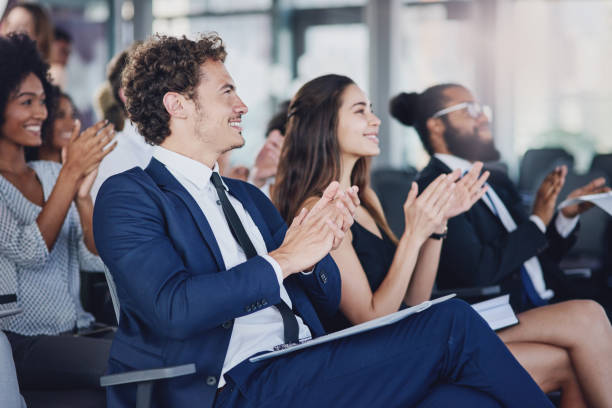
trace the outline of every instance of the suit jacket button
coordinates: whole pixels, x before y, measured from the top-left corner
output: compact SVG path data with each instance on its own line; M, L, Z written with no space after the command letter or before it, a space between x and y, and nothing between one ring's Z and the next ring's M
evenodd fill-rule
M210 386L215 386L217 383L217 379L213 376L208 376L206 379L206 384Z
M230 320L225 322L222 325L222 326L224 329L228 329L232 327L232 321Z
M262 301L261 301L263 306L266 306L268 303L266 299L262 299Z
M252 308L251 306L247 306L245 309L247 313L248 311L248 313L252 312Z

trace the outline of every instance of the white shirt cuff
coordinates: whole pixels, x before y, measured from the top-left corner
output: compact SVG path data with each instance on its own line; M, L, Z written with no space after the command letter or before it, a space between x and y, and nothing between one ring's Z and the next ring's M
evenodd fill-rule
M555 226L557 230L561 237L567 238L577 225L580 216L576 216L572 218L569 218L563 215L564 214L560 211L557 216L555 222Z
M542 233L545 233L546 231L546 226L542 220L541 219L541 218L536 215L532 215L528 218L534 223L535 223Z
M309 275L313 273L314 269L314 268L311 269L307 271L305 271L299 272L303 275Z
M282 270L280 266L276 260L268 254L263 254L265 255L260 255L271 264L276 275L279 284L279 288L282 284L283 280L283 275Z

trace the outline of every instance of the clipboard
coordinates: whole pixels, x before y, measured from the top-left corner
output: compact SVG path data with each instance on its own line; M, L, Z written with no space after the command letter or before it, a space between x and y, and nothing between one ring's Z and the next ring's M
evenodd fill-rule
M280 350L272 351L257 355L249 358L249 362L256 362L276 357L321 344L375 329L392 324L407 317L421 312L436 304L440 303L456 296L454 293L433 300L429 300L403 310L350 327L342 330L289 346Z

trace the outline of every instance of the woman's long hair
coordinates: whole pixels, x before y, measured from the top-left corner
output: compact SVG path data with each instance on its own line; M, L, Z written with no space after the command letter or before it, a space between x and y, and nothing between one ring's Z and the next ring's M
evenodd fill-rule
M274 187L272 191L272 200L279 210L283 218L289 223L307 199L314 196L320 197L327 186L334 180L339 180L341 173L340 149L337 135L338 119L338 112L342 103L342 95L346 88L354 83L351 79L345 76L331 74L319 77L308 82L297 92L289 107L287 127ZM356 163L351 174L351 183L358 186L361 204L372 216L376 222L392 239L396 240L383 215L376 208L365 192L369 185L370 158L361 157Z

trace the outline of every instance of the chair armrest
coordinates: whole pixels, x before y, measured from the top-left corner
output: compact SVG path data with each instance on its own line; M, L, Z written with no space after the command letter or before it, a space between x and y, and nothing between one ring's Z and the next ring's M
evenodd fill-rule
M128 372L103 376L100 379L100 385L103 387L123 384L145 382L171 378L192 374L196 372L195 364L191 363L189 364L155 369L141 370Z
M493 286L471 287L465 288L443 289L438 289L434 290L432 294L432 298L442 296L453 293L456 293L457 297L462 298L485 297L497 295L501 294L501 289L500 285L491 285Z
M0 318L12 316L20 313L24 311L23 310L22 308L14 308L12 309L0 310Z
M0 310L0 318L12 316L23 312L23 309L19 307L14 307L16 308L6 309ZM0 305L8 304L17 302L17 298L16 294L4 294L0 296Z
M586 279L590 279L592 276L592 269L587 267L582 268L578 267L576 268L571 268L563 269L562 271L565 276L573 278Z

